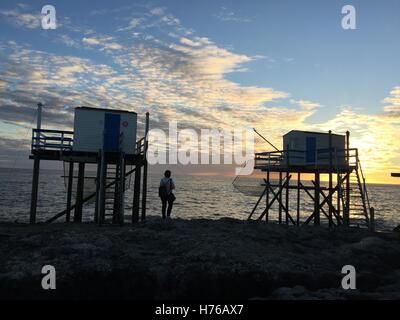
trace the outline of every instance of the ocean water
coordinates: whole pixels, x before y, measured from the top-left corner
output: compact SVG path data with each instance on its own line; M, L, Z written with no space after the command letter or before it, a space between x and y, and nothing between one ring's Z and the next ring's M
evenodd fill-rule
M259 197L246 195L237 191L232 184L232 178L219 176L201 176L175 175L173 177L177 187L176 192L177 199L174 205L173 216L186 219L199 218L217 219L227 217L246 220ZM0 168L0 221L14 222L29 222L29 215L32 171L28 169L8 169ZM66 183L63 171L41 170L39 189L38 209L37 218L38 222L42 222L65 209L66 197ZM378 185L370 184L367 186L371 202L371 205L375 207L376 214L377 228L381 230L389 230L400 224L400 216L397 204L400 197L400 186L392 185ZM161 176L149 173L148 182L148 191L147 212L148 216L160 216L160 201L158 197L158 186ZM309 215L313 208L312 201L304 193L301 200L301 210L303 217ZM94 209L94 202L84 205L84 220L88 221L93 219ZM125 205L126 215L130 212L132 205L132 188L126 191ZM90 192L93 186L88 181L86 192ZM271 218L276 217L276 207L272 208ZM291 199L295 197L295 191L291 195ZM58 221L65 221L61 217ZM131 183L133 187L133 178Z

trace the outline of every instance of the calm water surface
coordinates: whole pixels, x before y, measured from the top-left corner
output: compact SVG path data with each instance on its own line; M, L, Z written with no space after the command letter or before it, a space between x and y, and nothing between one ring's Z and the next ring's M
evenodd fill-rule
M176 193L177 197L173 213L174 217L187 218L199 218L218 219L224 217L229 217L241 219L246 219L258 198L243 194L236 191L232 184L232 178L226 177L175 175L174 179L177 187ZM0 169L0 221L10 221L27 222L29 218L31 183L32 173L30 169ZM65 209L66 195L66 186L62 171L41 170L40 189L38 204L38 221L42 221ZM372 205L376 208L376 217L378 229L391 229L400 223L400 217L397 205L400 198L400 186L388 185L367 185ZM148 184L148 215L160 215L160 202L158 196L159 175L150 174ZM312 209L312 204L307 195L302 197L301 211L308 214ZM84 206L84 217L86 221L92 219L95 204L90 203ZM132 197L132 189L126 192L126 214L131 209ZM91 191L92 185L88 182L87 192Z

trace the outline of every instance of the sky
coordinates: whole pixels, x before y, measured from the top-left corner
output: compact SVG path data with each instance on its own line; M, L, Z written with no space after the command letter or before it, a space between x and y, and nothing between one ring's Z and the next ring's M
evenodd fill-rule
M19 2L2 0L0 6L0 167L32 166L28 159L30 145L31 129L34 125L36 104L40 101L46 104L43 121L45 128L71 129L73 125L73 109L79 105L137 111L142 129L145 111L151 113L151 128L166 128L169 121L176 120L181 128L219 128L254 127L278 146L282 146L282 134L294 129L301 130L331 131L341 134L351 131L351 147L358 147L367 181L379 183L400 183L399 179L390 178L390 172L400 171L400 81L399 77L400 65L400 2L395 0L329 1L306 0L254 1L122 1L83 1ZM44 30L41 25L41 8L49 3L56 8L57 26L56 30ZM343 5L352 5L356 10L356 30L342 29ZM257 140L257 149L268 151L268 146Z

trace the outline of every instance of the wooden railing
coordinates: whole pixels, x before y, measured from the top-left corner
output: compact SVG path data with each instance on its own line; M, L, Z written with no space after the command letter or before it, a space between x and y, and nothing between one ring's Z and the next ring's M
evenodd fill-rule
M319 149L315 150L315 159L310 159L308 153L304 150L287 150L256 153L255 156L255 168L266 167L298 166L319 167L332 165L334 168L346 166L352 166L356 167L359 165L358 156L358 149L354 148L346 149L331 149L328 148L324 149Z
M73 136L74 132L72 131L51 130L45 129L33 129L32 132L31 150L60 150L65 151L72 150L73 144ZM143 155L145 147L145 136L136 142L135 153ZM119 142L121 147L124 137L122 132L119 137L120 141Z
M48 130L46 129L32 129L32 137L31 150L72 150L73 142L73 131Z
M369 196L366 185L366 181L363 170L362 169L361 163L358 157L358 168L359 168L362 181L361 180L362 191L364 195L366 202L366 204L369 211L371 207L370 202Z
M145 142L145 137L142 138L136 142L136 149L135 153L138 154L142 155L144 154Z

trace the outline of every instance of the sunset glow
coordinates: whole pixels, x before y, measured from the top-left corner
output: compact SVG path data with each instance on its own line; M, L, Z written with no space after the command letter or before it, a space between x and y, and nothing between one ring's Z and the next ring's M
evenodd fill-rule
M0 22L2 31L0 42L0 167L14 166L15 158L21 159L16 166L29 167L26 157L29 147L29 129L33 126L35 105L39 101L45 102L44 127L71 130L74 106L86 106L125 109L139 113L151 112L152 128L165 129L170 121L178 121L182 128L227 128L244 127L257 128L275 144L281 146L282 135L291 130L331 131L341 134L351 131L351 147L358 147L367 181L373 183L400 183L399 179L389 177L391 172L400 171L400 82L398 78L400 45L397 40L400 21L394 12L400 10L399 2L386 0L385 5L376 2L352 1L357 10L357 29L343 30L341 6L334 2L307 1L301 5L294 1L255 1L250 5L217 1L198 2L192 5L185 1L171 1L165 4L118 1L112 4L100 1L96 6L74 2L53 1L57 12L57 29L44 31L41 26L40 5L2 0L0 7ZM262 141L257 140L256 150L271 151ZM376 19L380 15L386 19Z

